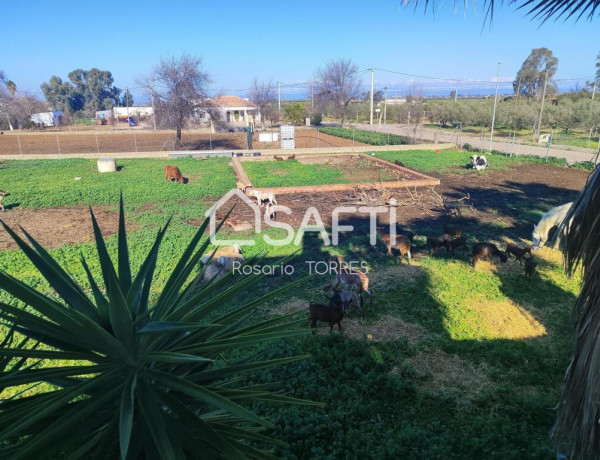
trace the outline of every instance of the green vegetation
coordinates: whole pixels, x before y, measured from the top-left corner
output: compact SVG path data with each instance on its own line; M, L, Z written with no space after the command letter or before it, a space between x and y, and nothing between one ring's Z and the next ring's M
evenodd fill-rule
M319 131L327 134L346 139L353 139L357 142L373 145L401 145L410 143L403 137L384 133L382 133L360 130L353 130L341 127L324 127L319 129Z
M513 260L494 268L484 262L474 271L467 255L430 257L425 246L425 236L439 232L441 224L430 220L410 228L416 233L413 265L393 263L380 245L373 248L359 228L334 251L348 259L368 262L375 306L360 313L352 311L343 322L344 334L322 332L329 328L321 327L318 334L245 345L245 349L230 349L217 359L214 367L226 367L258 352L260 361L309 355L307 359L272 368L239 374L239 386L271 382L288 397L325 403L325 407L277 406L255 400L243 406L276 426L263 434L289 443L274 446L272 453L283 458L399 458L546 459L554 455L548 437L572 345L570 309L579 290L579 277L565 277L559 252L545 249L535 254L539 264L530 282L523 277L522 266ZM28 175L23 184L15 182L7 201L31 208L83 203L117 205L119 189L123 189L131 229L128 236L132 274L138 272L156 237L156 232L173 215L168 232L164 235L149 296L151 302L157 302L186 247L197 231L197 221L216 197L236 184L226 160L120 160L124 168L117 174L98 174L92 160L62 160L54 162L5 162L0 170L4 182L18 173ZM245 256L252 257L266 252L270 262L299 250L289 262L296 269L293 276L269 276L252 284L252 296L274 295L247 316L251 324L297 311L307 328L307 302L326 302L320 288L334 279L325 275L282 292L273 291L299 279L306 270L306 260L327 260L329 250L319 239L307 234L300 246L269 247L257 236L257 244L246 249ZM376 157L399 161L423 172L489 174L522 161L540 162L544 159L489 155L490 169L481 173L459 168L468 162L469 152L449 150L439 154L431 151L378 152ZM518 239L515 226L524 221L529 229L550 206L534 196L523 196L514 212L515 224L502 213L468 234L469 244L479 240L495 241L503 248L503 237ZM105 285L95 243L66 244L49 252L91 299L94 295L79 258L84 257L94 278ZM21 251L0 250L0 269L58 301L55 291ZM176 164L191 181L186 185L163 183L162 168L165 163ZM231 297L225 305L228 312L248 304L248 293ZM268 164L294 175L305 165L289 161ZM117 262L119 235L106 238L107 253ZM109 412L109 407L85 418L93 428ZM19 310L25 306L1 291L0 301ZM320 179L338 182L340 172L328 167L336 174L320 170ZM45 382L20 396L26 396L56 388ZM28 385L3 391L2 398L13 396ZM72 430L75 441L86 427L81 423ZM11 427L0 417L0 431ZM244 164L253 180L260 180L249 169L250 162ZM282 176L279 185L290 185L289 178ZM205 321L216 322L217 311ZM65 359L60 366L74 365ZM195 266L189 279L199 272Z

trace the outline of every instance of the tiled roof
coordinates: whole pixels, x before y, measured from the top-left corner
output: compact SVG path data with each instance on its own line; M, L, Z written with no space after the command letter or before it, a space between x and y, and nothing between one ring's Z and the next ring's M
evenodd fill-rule
M211 100L217 105L223 107L249 107L256 108L256 105L252 102L248 100L241 98L237 96L221 96Z

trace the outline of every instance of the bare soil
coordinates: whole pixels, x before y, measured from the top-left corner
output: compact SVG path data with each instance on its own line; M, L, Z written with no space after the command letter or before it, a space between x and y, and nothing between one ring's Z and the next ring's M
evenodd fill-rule
M33 210L16 208L0 214L0 218L23 238L26 236L18 229L19 224L24 229L45 248L56 248L68 243L76 243L90 241L94 239L89 209L82 206L73 206L71 207L59 207ZM118 232L118 213L101 207L94 207L94 213L105 237ZM17 249L17 245L4 229L0 227L0 249ZM128 229L135 230L136 226L128 223Z
M106 132L102 130L95 133L90 131L80 132L20 132L18 136L14 133L6 132L0 136L0 155L17 154L55 154L139 152L186 150L233 150L246 149L246 132L208 134L204 133L182 132L182 143L185 147L178 145L173 131L122 130ZM296 148L329 147L338 147L353 146L352 141L320 133L313 129L296 130ZM261 143L257 141L259 133L254 133L253 149L279 148L279 143ZM365 144L355 143L356 147Z

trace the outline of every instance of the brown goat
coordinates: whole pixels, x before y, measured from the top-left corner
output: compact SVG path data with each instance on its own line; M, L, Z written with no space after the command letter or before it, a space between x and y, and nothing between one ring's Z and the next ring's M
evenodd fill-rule
M466 244L467 240L465 236L461 236L457 238L456 238L449 242L449 246L450 252L453 256L455 249L456 249L460 247L464 248L462 249L463 253L467 248Z
M330 327L330 332L332 332L333 327L336 323L340 332L341 332L341 321L345 315L346 312L342 305L338 306L331 306L315 303L309 303L310 319L310 324L311 328L316 328L316 322L318 321L327 322Z
M448 253L450 249L449 248L450 242L452 239L451 235L445 234L444 235L435 237L427 237L427 244L430 249L429 252L435 254L439 248L443 247L446 248L446 252Z
M521 258L526 254L531 255L531 247L522 247L511 243L507 243L506 250L506 254L509 259L511 254L515 256L516 260L522 263Z
M529 253L524 253L523 257L525 261L524 269L525 273L525 278L530 279L532 274L534 270L537 265L537 264L533 259L535 258Z
M296 157L296 155L294 154L289 156L288 155L287 160L294 160Z
M332 255L330 258L330 267L336 272L336 284L334 289L337 289L340 283L344 283L348 286L353 286L360 296L361 308L364 304L362 293L365 292L369 294L371 306L372 304L372 294L369 288L369 279L367 275L351 268L342 260L340 256Z
M377 230L384 243L387 248L387 252L388 256L393 256L393 248L398 250L400 254L400 261L406 256L410 265L411 257L411 240L408 236L400 234L401 235L396 235L396 239L395 244L392 244L390 234L384 233L382 229L378 228Z
M284 158L280 156L275 156L273 157L275 161L284 161Z
M183 183L184 182L182 174L178 167L171 165L165 165L164 170L164 180L168 182L172 182L174 181L179 183Z
M463 231L462 227L456 224L448 223L444 223L443 225L443 229L445 233L453 237L459 237L461 236Z
M246 189L251 188L252 188L252 184L250 183L246 183L239 181L237 181L236 184L237 184L237 188L240 192L245 193L246 193Z
M473 267L476 267L478 261L483 260L489 260L492 264L494 256L499 257L504 264L507 260L506 254L501 252L495 245L491 243L480 242L473 245L472 249L473 261Z

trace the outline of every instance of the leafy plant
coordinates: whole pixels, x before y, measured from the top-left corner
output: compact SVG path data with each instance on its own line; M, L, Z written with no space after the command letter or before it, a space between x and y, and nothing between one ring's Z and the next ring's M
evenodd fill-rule
M80 285L23 229L29 245L4 223L4 227L55 292L56 296L45 295L4 272L0 271L0 287L27 307L0 303L0 319L12 325L11 338L1 343L0 356L14 358L13 365L2 361L0 372L0 388L18 389L44 382L51 385L49 391L7 399L0 404L0 458L206 458L272 458L269 454L255 447L256 443L279 443L258 431L272 425L249 410L246 405L255 401L303 404L315 404L270 391L273 384L248 383L243 374L304 359L300 356L263 360L238 350L261 342L304 334L306 330L297 328L301 321L282 316L263 321L253 321L255 308L304 280L298 280L258 298L248 294L263 275L247 276L231 283L232 273L207 285L200 285L199 261L210 241L200 242L209 220L204 222L181 256L161 292L154 299L152 285L161 243L169 224L159 230L152 246L136 274L132 271L128 247L123 206L121 198L116 268L110 256L94 214L90 209L102 277L94 279L87 260L80 258L89 283L89 290ZM244 294L244 301L239 307L231 304L237 294ZM12 333L23 337L16 345L11 347ZM36 346L28 347L22 340L36 341Z
M319 131L331 135L347 139L353 139L357 142L373 145L401 145L410 143L405 138L397 135L382 133L372 132L361 130L352 130L341 127L325 127L323 128L319 128Z

